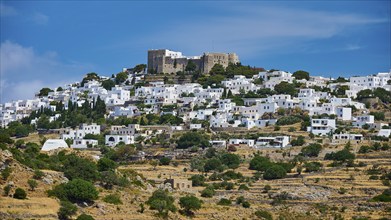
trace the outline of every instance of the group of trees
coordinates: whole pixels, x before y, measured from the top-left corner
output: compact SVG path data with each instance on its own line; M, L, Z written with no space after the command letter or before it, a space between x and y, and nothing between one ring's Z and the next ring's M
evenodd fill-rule
M250 78L254 75L259 74L257 73L261 70L258 68L253 68L249 66L244 66L240 63L232 64L234 63L229 63L227 67L225 68L220 64L216 64L214 65L209 73L211 75L222 75L228 78L233 78L234 75L243 75L248 78Z
M149 205L151 210L157 210L158 212L158 216L166 218L168 216L169 212L174 212L178 211L174 204L175 200L168 192L161 189L157 189L159 190L154 191L151 197L147 200L146 204ZM188 196L181 197L179 200L179 204L182 209L180 212L185 215L190 216L194 215L194 211L195 211L201 208L202 203L201 199L200 201L197 197L190 195L186 195Z
M361 101L366 98L371 98L375 97L379 98L382 102L387 104L390 103L391 103L391 92L384 89L385 88L378 87L373 90L369 89L365 89L358 92L357 95L357 100Z
M178 140L177 143L177 148L181 149L185 149L193 147L197 147L204 148L209 146L210 145L209 142L210 139L208 135L199 132L193 131L192 131L184 133Z
M37 129L52 129L64 127L75 127L82 123L86 123L104 121L104 117L106 113L106 106L104 101L98 96L96 100L91 103L86 99L80 108L76 103L68 102L68 109L65 109L61 102L56 103L56 111L52 111L51 109L47 108L42 108L36 111L34 111L27 117L20 121L25 125L29 125L33 119L38 118L36 125ZM50 117L55 115L60 113L60 117L55 120L51 122Z
M295 76L295 79L299 80L303 79L308 80L310 79L310 74L308 72L301 70L297 70L299 71L295 71L292 75L294 78Z
M300 155L307 157L317 157L322 149L322 146L320 144L316 143L312 143L302 148L301 151Z
M267 180L276 179L280 179L286 177L287 172L291 172L290 171L294 166L294 164L290 163L277 163L270 161L270 159L266 157L261 156L257 154L254 157L250 162L249 169L251 170L255 170L263 173L263 178Z
M201 172L206 172L215 171L222 172L227 169L234 169L238 168L241 162L239 155L223 152L217 152L215 148L211 147L209 147L206 152L204 156L197 157L192 159L190 163L190 168L193 170L197 170Z

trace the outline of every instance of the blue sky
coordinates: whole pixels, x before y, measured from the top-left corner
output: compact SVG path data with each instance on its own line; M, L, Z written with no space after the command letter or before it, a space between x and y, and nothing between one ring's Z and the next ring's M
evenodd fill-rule
M31 98L36 91L45 86L54 87L81 79L85 73L94 72L107 76L121 71L122 67L132 67L137 64L146 62L148 49L166 48L183 52L186 56L199 55L205 52L237 52L243 64L271 69L279 69L292 72L301 69L309 71L312 75L337 76L363 75L389 71L391 67L390 46L390 1L224 1L41 1L8 1L0 0L1 33L0 60L1 82L1 103L11 100Z

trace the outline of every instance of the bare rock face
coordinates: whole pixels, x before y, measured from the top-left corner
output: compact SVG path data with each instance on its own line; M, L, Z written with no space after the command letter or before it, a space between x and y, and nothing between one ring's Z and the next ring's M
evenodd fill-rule
M7 150L0 150L0 170L2 170L9 166L10 164L13 160L13 156L11 152Z
M146 188L147 191L149 192L153 192L154 191L154 187L149 183L147 183Z
M42 179L42 183L43 181L44 183L49 185L53 184L53 180L51 176L47 177L43 177Z
M96 203L95 207L99 210L100 213L104 215L105 213L106 215L106 209L105 211L106 205L102 203Z

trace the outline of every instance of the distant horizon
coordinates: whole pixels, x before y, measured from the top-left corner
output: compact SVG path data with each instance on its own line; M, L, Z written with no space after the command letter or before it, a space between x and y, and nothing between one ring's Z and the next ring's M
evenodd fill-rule
M117 1L113 2L95 1L68 2L64 1L18 1L0 0L0 53L0 72L1 102L18 99L26 99L43 87L54 87L77 81L88 72L95 72L101 75L110 76L119 72L125 67L129 68L141 63L147 63L147 49L152 48L168 48L190 56L208 51L235 52L239 57L242 64L270 69L277 69L289 72L304 70L315 76L334 77L344 77L370 75L380 72L388 72L391 68L391 22L390 1L337 1L330 2L274 1L232 1L227 4L223 1L180 2L176 1L153 2L145 1Z

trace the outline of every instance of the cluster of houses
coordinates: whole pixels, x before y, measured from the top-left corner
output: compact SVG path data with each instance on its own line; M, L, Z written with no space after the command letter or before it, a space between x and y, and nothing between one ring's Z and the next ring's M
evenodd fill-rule
M382 129L385 124L375 122L374 116L370 115L364 104L354 100L358 92L364 89L373 89L379 86L391 92L391 72L359 77L350 77L349 81L338 83L328 78L313 76L308 80L304 79L296 80L291 73L283 71L264 71L250 78L239 75L221 82L223 88L203 88L199 83L175 84L166 84L162 82L151 82L144 86L136 88L132 85L127 84L117 85L109 90L105 89L101 84L102 80L115 80L103 76L100 81L93 80L86 82L82 86L78 83L65 86L60 90L49 92L48 96L39 97L29 100L19 100L0 104L0 127L6 127L10 122L19 120L29 115L32 111L44 108L49 108L55 111L56 106L52 105L53 101L62 102L67 110L69 101L80 106L87 100L91 102L96 101L98 97L106 103L108 118L126 117L131 118L143 114L171 114L182 118L185 124L178 126L171 126L171 132L177 130L194 130L205 129L205 124L212 129L245 129L260 128L276 124L277 120L272 118L265 119L265 113L272 114L281 109L299 108L308 112L312 118L307 130L315 135L332 135L337 128L337 120L351 122L352 126L360 128L365 125L378 130L380 135L389 137L390 129ZM241 93L255 92L260 89L268 88L273 90L276 85L282 82L291 83L295 81L304 84L308 88L300 89L298 95L294 97L286 94L271 95L265 98L243 98L244 104L238 105L230 99L222 96L228 91L234 95ZM83 124L74 129L68 128L61 130L61 140L71 139L73 148L83 148L96 146L98 142L93 139L85 139L86 134L98 135L101 131L101 127L96 124ZM105 137L105 145L114 146L121 142L128 144L134 143L138 135L148 136L148 133L141 133L140 124L130 124L126 126L112 126L109 133ZM231 139L227 142L218 140L211 141L212 145L245 144L251 147L286 147L290 140L290 136L278 136L276 137L260 137L256 140ZM327 92L316 91L313 86L335 90L342 86L349 86L344 98L335 97ZM359 135L349 134L335 134L331 137L340 140L357 140L363 137ZM141 81L143 76L130 74L128 81L136 82ZM352 108L358 109L362 114L353 116ZM331 118L321 118L314 116L325 115L336 115ZM161 110L163 106L176 106L168 110ZM56 120L60 115L58 114L50 117L50 121ZM144 103L142 108L136 106L140 101ZM261 79L262 83L255 83L256 79ZM36 119L31 121L36 124Z

